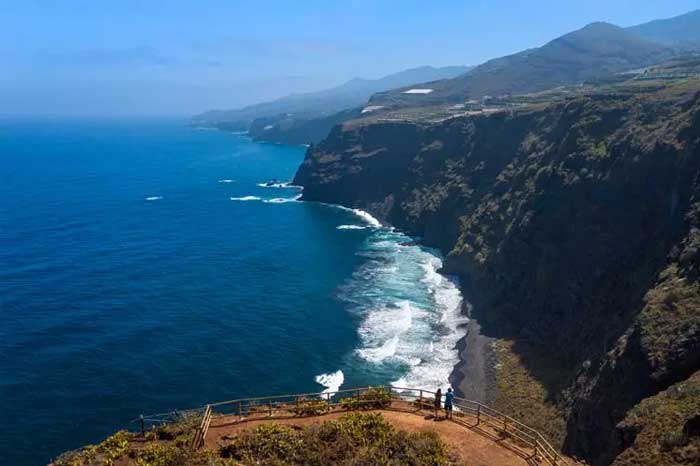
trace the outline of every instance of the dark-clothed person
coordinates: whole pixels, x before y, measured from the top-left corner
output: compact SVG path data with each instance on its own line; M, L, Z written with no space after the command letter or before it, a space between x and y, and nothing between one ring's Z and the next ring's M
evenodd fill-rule
M439 409L440 411L441 405L442 393L440 388L438 388L435 394L434 405L435 414L435 418L437 418L438 414Z
M451 388L448 388L448 390L445 396L444 408L445 410L447 420L452 418L453 404L453 400L454 396L453 392Z

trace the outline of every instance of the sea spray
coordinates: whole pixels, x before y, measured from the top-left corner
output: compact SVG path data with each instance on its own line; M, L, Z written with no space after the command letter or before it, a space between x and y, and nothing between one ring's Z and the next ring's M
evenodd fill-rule
M326 388L320 393L326 394L327 393L333 393L338 391L344 382L344 374L341 369L337 371L332 373L326 373L318 375L315 378L316 383L318 383Z

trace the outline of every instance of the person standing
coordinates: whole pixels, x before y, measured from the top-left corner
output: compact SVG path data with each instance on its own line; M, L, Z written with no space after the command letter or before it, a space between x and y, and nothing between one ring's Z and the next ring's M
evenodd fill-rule
M441 405L442 393L440 388L439 387L435 393L434 406L435 415L434 416L435 419L439 418L438 417L438 413L441 407Z
M448 390L445 396L445 397L444 407L446 415L446 419L452 419L453 403L454 394L451 388L448 388Z

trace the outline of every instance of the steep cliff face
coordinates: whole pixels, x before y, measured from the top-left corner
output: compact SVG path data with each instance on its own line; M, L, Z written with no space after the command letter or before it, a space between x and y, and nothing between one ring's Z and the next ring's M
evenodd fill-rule
M595 464L608 465L624 450L637 445L617 427L632 407L700 370L700 280L700 85L686 83L653 92L583 96L537 109L453 119L438 123L357 123L336 127L325 141L310 150L294 181L304 186L304 198L363 208L448 253L447 270L460 275L486 333L516 341L548 349L560 367L567 367L552 398L568 416L565 449Z

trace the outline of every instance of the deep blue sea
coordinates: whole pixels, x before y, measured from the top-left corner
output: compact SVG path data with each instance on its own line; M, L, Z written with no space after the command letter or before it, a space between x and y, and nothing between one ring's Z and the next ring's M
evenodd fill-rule
M460 295L453 281L436 273L442 262L436 254L411 244L411 239L379 224L364 212L297 200L301 190L287 185L304 156L305 148L255 143L243 135L189 128L184 121L163 119L0 120L0 414L0 465L43 465L60 452L100 440L139 415L195 407L205 403L245 396L318 391L381 383L427 387L444 386L458 356L454 345L461 336Z

